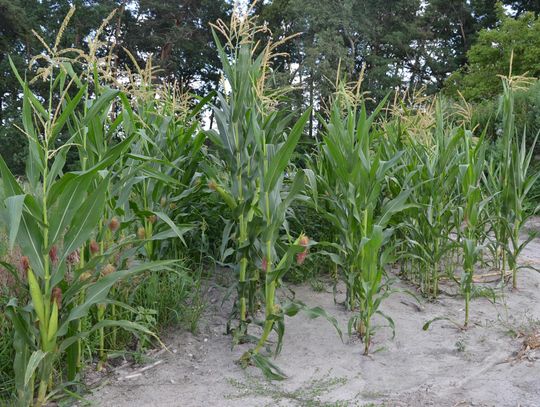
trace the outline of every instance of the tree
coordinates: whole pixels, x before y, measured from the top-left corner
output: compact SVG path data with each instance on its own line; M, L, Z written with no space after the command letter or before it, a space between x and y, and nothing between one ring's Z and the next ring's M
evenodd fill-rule
M531 12L527 12L516 18L505 15L501 6L499 10L499 16L500 22L495 29L481 31L476 42L467 53L468 65L455 73L449 78L446 87L446 92L455 96L458 89L467 100L478 101L494 97L501 92L499 75L508 75L510 71L514 75L521 75L526 74L531 77L540 78L540 20Z
M10 68L8 56L11 52L17 65L22 66L24 62L20 55L24 48L24 44L28 42L30 19L22 2L9 0L0 0L0 118L0 149L8 164L16 174L21 174L24 170L24 158L26 154L26 139L13 128L13 123L20 114L17 106L19 90L19 85Z
M458 69L466 63L466 53L475 40L477 34L480 29L493 26L496 21L493 1L483 0L464 1L460 0L432 0L425 3L425 6L419 16L421 28L419 36L416 40L415 48L417 52L414 58L415 63L411 67L411 85L428 85L431 91L435 91L441 88L448 75Z
M216 86L220 76L219 70L220 64L214 43L209 24L219 19L227 20L231 5L225 0L192 0L174 1L152 0L133 1L137 7L125 7L119 42L131 52L142 62L150 53L154 56L154 62L162 70L160 75L170 81L176 80L187 89L197 89L203 93ZM124 54L124 62L130 61Z
M357 80L365 65L363 90L368 90L372 98L380 100L388 91L402 84L403 80L402 76L413 52L412 43L417 34L416 15L421 4L420 0L392 0L384 2L376 2L365 0L324 1L276 0L269 2L261 3L257 9L261 20L267 23L275 39L301 33L278 50L288 54L282 57L275 66L278 81L294 85L297 89L291 96L292 110L298 110L301 104L307 102L320 114L324 112L337 77L345 76L349 80ZM313 114L309 128L311 134L315 127Z
M534 12L537 17L540 12L540 2L537 0L504 0L504 4L509 6L514 11L516 16L520 15L527 12Z
M15 174L20 175L24 173L27 141L25 137L16 127L20 127L21 91L20 85L13 72L9 62L8 54L20 73L26 72L31 57L44 51L43 46L32 32L32 28L49 44L53 44L57 32L64 18L71 6L71 2L65 1L43 0L0 0L0 149L9 167ZM102 20L118 3L113 1L85 0L77 0L73 1L78 10L64 34L60 47L85 47L85 37L94 29L98 27ZM46 85L41 84L42 88L41 95L47 95ZM40 94L40 83L36 83L35 91Z
M219 79L219 62L213 44L209 23L219 18L226 19L231 6L227 0L183 0L179 1L133 0L0 0L0 149L5 157L8 165L14 173L19 175L23 173L26 153L26 140L16 126L20 127L20 85L13 74L7 57L10 56L19 72L27 73L28 63L33 56L44 51L42 43L32 33L33 28L47 44L53 44L59 28L72 5L77 9L62 37L60 48L76 47L88 51L88 41L107 15L114 9L119 9L104 32L109 44L119 55L116 64L133 64L121 46L130 50L143 68L145 59L153 53L153 63L161 68L158 74L163 79L169 81L177 80L185 89L204 93L216 86ZM46 96L47 91L45 83L41 92L37 83L36 93Z

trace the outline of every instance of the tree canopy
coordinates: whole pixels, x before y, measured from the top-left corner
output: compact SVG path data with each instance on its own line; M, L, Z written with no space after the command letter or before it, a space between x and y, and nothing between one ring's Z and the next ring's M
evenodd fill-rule
M512 18L506 15L500 10L499 17L500 21L494 29L480 31L478 38L467 54L468 64L453 74L448 80L447 89L449 94L456 94L458 88L465 98L472 101L478 101L491 98L500 93L500 75L508 75L511 71L513 75L526 75L535 78L540 77L540 19L531 12L522 13L518 18Z
M511 51L514 50L513 72L540 75L538 61L540 36L537 16L540 11L540 2L533 0L504 0L499 7L493 0L391 0L380 2L365 0L268 0L256 2L254 10L275 39L301 33L278 48L283 54L274 66L275 80L278 85L289 84L296 89L288 95L292 110L303 104L311 104L321 113L333 89L336 77L341 76L353 81L364 73L363 90L378 100L392 90L424 87L428 93L438 92L444 85L450 94L456 85L462 87L467 97L473 100L494 96L499 90L497 75L507 73ZM234 3L229 0L180 0L176 1L136 0L0 0L0 148L9 161L9 166L17 173L21 173L27 140L13 126L19 119L20 99L19 85L10 68L8 54L20 72L24 72L32 56L43 52L43 47L31 30L35 30L47 43L53 42L58 28L73 3L78 9L63 37L61 46L85 48L96 29L112 10L119 9L106 29L108 44L116 48L120 63L132 64L131 56L122 50L128 49L142 67L149 56L160 69L157 80L176 81L185 89L204 94L219 85L220 67L209 24L219 18L227 20Z

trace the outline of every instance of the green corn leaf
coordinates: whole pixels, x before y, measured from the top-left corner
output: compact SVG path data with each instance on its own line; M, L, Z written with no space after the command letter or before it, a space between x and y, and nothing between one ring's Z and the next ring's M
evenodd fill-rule
M25 373L24 384L26 386L28 386L36 370L41 362L48 354L40 350L35 350L31 355L27 364Z
M170 176L165 174L158 169L153 168L147 165L144 165L139 168L141 174L146 176L148 178L153 178L162 182L172 187L179 184L178 180Z
M392 331L392 339L396 338L395 337L395 324L392 318L383 312L379 310L377 310L376 313L380 315L385 319L386 319Z
M29 96L31 99L32 103L36 108L44 120L46 120L50 117L47 111L39 102L36 97L33 93L30 93ZM23 89L26 85L26 81L22 79L22 78L18 72L15 65L12 60L10 56L8 55L9 62L12 69L16 77L20 84Z
M83 125L87 125L96 118L96 116L103 112L104 109L109 107L111 102L115 97L119 95L120 91L116 89L112 89L108 88L93 102L90 108L86 113L82 122Z
M36 190L40 175L43 169L44 157L43 151L33 123L33 113L30 101L30 91L25 83L24 92L22 116L23 125L28 141L28 156L26 162L26 175L29 183L34 190Z
M6 313L10 319L17 334L20 339L29 347L34 347L35 345L33 341L32 329L33 327L33 321L29 322L21 314L26 312L19 307L16 298L12 298L5 306Z
M71 63L69 62L62 62L62 64L69 77L71 77L78 87L80 88L84 86L82 82L79 77L75 72Z
M216 96L216 92L212 90L209 94L204 97L201 97L197 96L198 102L199 102L189 113L189 117L195 117L212 99Z
M314 171L310 169L304 169L304 172L308 181L309 192L311 193L313 203L315 207L315 210L318 210L318 200L319 202L318 192L317 179Z
M395 198L389 201L385 204L381 210L382 214L383 214L378 223L383 226L387 225L393 215L406 209L409 207L406 203L407 200L413 191L409 189L408 190L404 190Z
M117 282L126 277L138 274L145 271L160 270L166 269L167 267L176 263L176 260L164 260L146 263L125 270L116 271L87 286L86 295L85 299L83 303L73 308L58 330L58 336L63 336L67 332L68 324L72 321L85 317L92 306L106 300L111 287Z
M64 238L64 252L59 262L63 262L69 254L78 249L89 237L102 218L109 181L108 179L104 179L99 183L94 191L90 194L74 216L67 232Z
M157 216L162 220L169 225L176 235L181 240L184 245L186 245L186 243L183 236L186 231L184 228L184 230L180 230L175 223L171 220L169 216L162 212L155 212L153 213Z
M327 320L333 325L337 332L341 340L343 340L342 333L338 323L337 319L329 314L322 308L318 306L310 308L304 303L300 301L292 301L283 306L283 310L284 314L291 317L295 315L301 311L305 313L310 319L315 319L321 317Z
M132 321L124 320L102 320L94 325L88 330L68 337L62 341L59 345L59 351L62 352L75 343L79 340L86 338L91 334L96 331L103 328L121 328L127 331L131 332L136 333L140 332L153 337L159 341L159 339L156 334L144 326L138 323Z
M281 177L290 160L296 146L301 136L308 119L309 119L311 110L308 108L296 123L290 133L286 141L282 144L270 163L268 172L264 177L264 187L267 192L273 190L280 177Z
M76 94L73 99L69 100L59 117L55 120L50 137L53 141L62 130L66 122L73 113L75 109L86 92L86 84Z
M144 240L153 241L166 240L177 237L179 236L178 231L182 235L194 229L195 225L193 224L176 224L176 231L171 229L160 232L153 235L148 239Z
M95 173L87 173L79 176L72 176L72 174L67 174L62 178L68 178L67 182L62 183L63 190L58 197L58 204L53 208L49 217L49 245L51 246L57 242L61 237L64 230L69 225L73 218L79 210L82 204L87 197L87 192L92 181L95 177Z
M43 242L43 238L42 229L39 223L31 214L26 211L23 211L19 227L17 238L17 242L20 246L24 254L29 258L31 266L36 274L40 277L44 277ZM27 196L24 202L27 202L33 197Z
M284 380L287 378L286 374L273 363L266 357L257 353L255 354L251 354L251 360L254 365L259 368L267 379L271 380L275 380L279 381Z
M7 165L0 154L0 173L4 194L3 194L5 198L15 195L25 195L23 190L9 169Z
M8 197L5 201L9 223L8 225L9 229L8 235L9 249L12 250L14 246L15 240L17 236L19 231L19 227L21 220L23 212L24 202L27 195L15 195Z
M72 138L65 143L57 152L55 156L54 161L49 171L48 179L52 180L56 180L59 175L61 175L65 165L67 153L70 151L70 144L74 139Z
M426 322L422 327L423 330L426 331L430 328L431 324L437 321L441 321L442 320L450 322L459 328L463 328L462 327L461 325L450 318L446 317L436 317Z
M113 147L108 149L103 159L92 167L86 170L86 172L93 172L105 169L113 165L118 159L130 146L135 138L135 134L131 134L131 135L124 139Z
M304 172L300 171L296 173L296 174L292 184L291 184L289 189L287 195L280 204L278 212L282 213L284 218L286 209L288 209L296 198L298 198L299 194L304 190L305 184Z

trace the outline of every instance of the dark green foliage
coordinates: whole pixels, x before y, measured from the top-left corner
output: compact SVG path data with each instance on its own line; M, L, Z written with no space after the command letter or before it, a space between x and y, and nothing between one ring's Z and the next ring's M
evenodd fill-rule
M424 3L419 0L396 0L381 2L362 0L348 0L343 2L286 0L258 2L255 9L260 15L260 20L268 23L274 39L302 32L299 36L279 48L289 55L281 57L275 67L275 85L294 84L296 88L284 104L294 111L300 111L307 104L316 105L308 126L309 141L321 128L315 112L324 114L338 73L354 79L366 64L364 89L377 99L396 87L416 87L426 85L428 93L437 91L449 75L475 59L468 52L477 41L481 29L494 27L509 18L498 15L494 1L486 0L432 0ZM130 49L138 64L144 67L146 56L153 55L153 64L161 67L155 77L169 81L177 81L181 87L203 94L218 85L220 64L208 25L218 19L227 19L233 3L225 0L168 1L152 0L136 0L126 3L120 0L59 1L17 0L0 0L0 150L4 152L8 166L17 175L23 174L27 150L25 137L13 125L20 126L18 106L18 83L11 73L6 56L10 55L20 72L24 72L31 56L43 51L43 47L30 30L36 29L46 43L53 43L57 29L72 3L78 9L59 46L86 49L92 32L114 8L119 10L106 29L106 40L110 45L118 44L113 65L129 64L133 68L131 59L122 48ZM540 6L533 0L504 0L507 13L525 18L527 10L538 14ZM479 98L484 97L482 81L489 81L489 92L497 87L497 78L491 74L478 83L471 77L470 86L482 88L472 96ZM47 87L41 84L35 88L36 93L44 95ZM507 67L508 55L495 60ZM516 39L529 44L531 37ZM77 159L68 156L68 164ZM524 50L525 55L536 47ZM460 73L451 80L459 80Z
M0 64L9 61L13 73L0 97L3 143L0 159L0 257L9 259L3 240L27 256L23 281L0 296L0 399L13 393L21 405L45 405L54 386L80 379L82 364L98 356L101 369L115 352L142 352L159 341L154 333L176 323L195 331L204 306L201 294L207 262L219 262L233 269L238 296L231 315L240 321L232 330L234 343L256 341L242 357L239 364L259 366L270 379L285 379L285 373L267 357L272 344L277 355L283 344L286 318L303 311L309 318L324 317L341 333L336 320L320 309L280 295L283 281L315 281L324 272L346 283L346 307L353 312L348 331L359 333L368 354L375 313L384 317L393 332L395 324L380 305L396 289L390 267L401 262L403 275L418 283L425 294L437 297L439 279L443 274L458 285L466 300L466 326L470 299L479 294L473 278L477 265L486 263L500 269L502 282L508 266L516 282L519 256L529 241L520 241L540 174L532 168L534 133L540 126L539 83L524 91L522 78L505 78L500 113L493 102L474 109L423 104L394 106L383 119L387 100L374 104L390 87L431 83L435 89L449 71L462 64L479 27L497 23L490 2L395 0L384 3L351 0L342 3L281 1L259 4L275 29L274 38L304 30L293 42L279 41L277 49L256 40L268 31L246 16L235 15L230 26L217 22L214 53L205 24L227 12L226 2L179 2L139 1L119 10L99 34L115 44L133 45L133 60L121 49L109 62L119 70L101 70L108 47L100 48L88 63L65 59L30 37L25 23L39 25L45 42L55 43L51 29L70 4L42 1L32 10L30 1L0 2L3 17ZM119 4L113 1L77 3L80 9L57 45L88 48L87 35L100 16ZM538 20L526 13L516 21L500 14L501 29L481 32L479 45L513 38L516 30L537 28ZM49 56L39 61L44 80L32 81L23 74L32 48ZM151 52L162 65L161 77L206 96L186 95L173 86L158 84L157 73L142 57ZM282 97L290 68L294 68L301 87L287 99ZM210 103L217 130L203 131L202 111ZM354 77L364 71L364 88L349 86L331 77ZM514 61L518 73L538 56L522 52ZM216 93L206 91L216 81L219 64L228 83ZM298 142L307 135L322 138L303 145L305 154L299 155ZM468 54L472 62L485 55L474 45ZM253 323L264 328L259 339L248 328ZM502 65L507 63L489 50L486 55ZM26 166L18 165L28 142ZM305 107L305 95L320 115ZM493 139L502 134L489 153L489 135ZM26 134L14 136L15 124ZM129 84L118 84L117 78L129 78ZM454 262L464 270L455 274ZM12 175L24 171L24 180ZM132 71L121 70L125 61Z
M194 90L202 94L217 86L219 62L208 24L219 18L226 18L231 6L226 0L207 0L168 2L149 0L133 1L128 8L121 0L60 1L46 0L0 0L0 149L10 169L17 175L23 175L27 150L27 139L15 126L22 127L20 121L20 95L18 82L12 73L7 58L9 54L20 73L24 76L31 57L44 51L43 46L31 31L35 29L47 44L54 44L57 31L72 4L77 7L77 11L65 31L60 43L60 48L73 47L88 51L88 41L107 15L114 9L118 11L105 29L106 40L109 45L116 44L130 50L138 63L144 68L147 56L153 54L153 66L158 65L162 69L156 72L157 77L171 82L176 81L185 90ZM130 57L118 46L113 64L119 66L127 63L135 71ZM47 84L38 80L32 89L39 96L47 96ZM77 158L70 156L67 163L71 165ZM59 137L65 142L69 136L63 134Z
M540 13L540 3L536 0L505 0L504 3L505 5L509 5L516 15L520 15L528 11L533 12L537 15Z
M413 53L412 42L418 35L418 20L415 16L420 4L419 0L394 0L386 2L377 2L358 0L341 2L285 0L277 0L259 6L260 19L268 22L275 37L303 33L282 47L288 54L278 65L283 81L290 83L294 80L300 82L301 87L296 95L300 99L307 96L310 104L315 100L320 103L321 111L327 106L340 67L339 75L345 75L350 79L358 77L363 65L366 65L365 88L377 97L385 94L388 88L401 84L400 71L407 68L409 56Z
M126 47L144 62L143 54L150 53L154 55L155 61L163 71L158 74L169 81L176 80L182 86L187 88L194 87L202 94L206 93L217 85L220 75L218 70L220 63L210 30L209 24L219 19L226 19L231 6L223 0L170 1L154 0L141 0L134 2L138 5L136 12L125 8L122 23L122 28L126 32L121 36L122 45Z
M467 53L468 65L461 70L455 72L448 80L446 87L447 92L457 97L458 90L469 101L480 101L494 97L501 92L500 75L526 75L537 79L540 75L540 20L531 13L525 13L516 19L506 16L501 9L499 13L500 24L494 29L481 31L476 42Z
M531 145L536 135L540 130L540 81L535 81L531 86L515 92L515 99L514 112L516 117L515 126L518 134L527 134L528 145ZM500 98L490 99L474 104L473 115L473 125L477 127L477 130L485 129L487 137L496 141L502 129L502 117L498 112L500 109ZM537 146L537 153L540 151Z
M0 288L0 404L9 400L14 383L13 380L14 375L13 368L14 351L12 343L12 327L10 322L7 318L4 305L8 301L9 297L8 293L3 292L2 286Z
M292 235L306 234L311 239L316 242L327 242L332 240L334 232L331 223L327 221L322 214L314 210L313 206L304 201L301 201L294 204L292 208L293 215L289 221L289 225ZM317 245L310 249L310 253L303 264L294 266L285 277L286 280L296 284L308 281L312 284L314 288L320 288L320 278L331 275L334 269L332 261L326 256L320 253L320 249Z

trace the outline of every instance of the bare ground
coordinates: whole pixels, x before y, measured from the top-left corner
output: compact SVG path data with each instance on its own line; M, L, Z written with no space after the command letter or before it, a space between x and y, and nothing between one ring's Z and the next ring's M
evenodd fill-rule
M283 351L274 362L290 377L283 382L271 383L264 380L256 368L242 369L234 363L248 347L239 346L231 350L231 338L223 334L228 308L217 301L223 290L215 287L208 292L212 300L197 335L186 332L172 332L163 339L170 351L153 356L157 364L142 373L136 366L117 370L87 398L98 406L347 406L540 406L540 360L540 349L536 350L535 337L526 335L540 330L540 274L524 269L518 276L519 290L499 295L495 304L483 297L472 300L471 325L465 332L447 320L435 321L427 332L421 329L425 322L436 317L448 317L460 322L463 317L463 300L459 297L442 296L437 302L422 302L419 307L410 296L400 293L393 295L381 307L396 323L396 337L392 341L390 329L381 327L376 333L372 349L379 350L368 357L362 355L362 344L355 338L349 339L346 334L349 313L335 303L330 288L325 292L315 292L308 286L294 287L297 298L312 306L319 305L337 318L344 332L344 343L340 340L333 327L323 319L311 320L302 315L287 319ZM535 239L522 256L522 263L540 266L540 239ZM383 326L383 319L376 321Z

